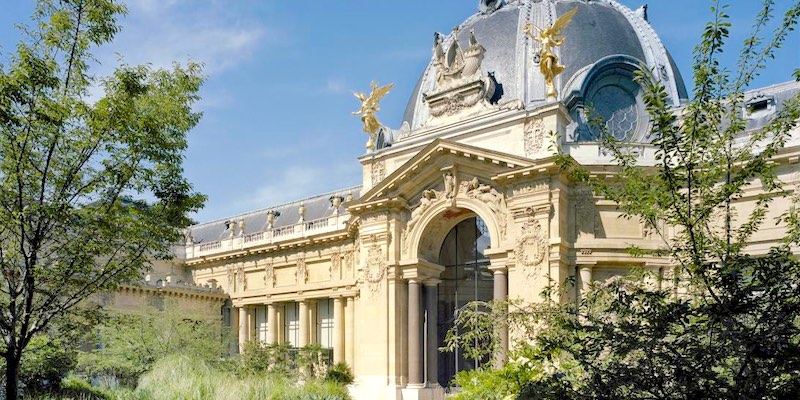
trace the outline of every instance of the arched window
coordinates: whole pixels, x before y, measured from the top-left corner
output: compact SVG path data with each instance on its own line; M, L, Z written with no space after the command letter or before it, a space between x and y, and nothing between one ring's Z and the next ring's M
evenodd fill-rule
M457 312L468 303L472 301L490 301L493 297L493 277L488 268L489 260L484 253L490 244L490 237L484 221L477 217L471 217L457 224L447 235L440 250L439 264L445 267L440 277L441 281L438 292L438 337L439 347L443 346L446 333L452 327ZM464 358L460 351L452 353L439 353L438 368L439 366L438 382L446 388L458 371L475 369L489 360L471 360Z

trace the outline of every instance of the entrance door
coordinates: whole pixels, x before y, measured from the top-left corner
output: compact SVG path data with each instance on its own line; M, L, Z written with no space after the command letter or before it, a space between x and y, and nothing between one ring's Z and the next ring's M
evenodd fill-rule
M471 301L490 301L493 297L493 276L488 269L489 261L484 252L489 246L490 240L488 231L483 220L473 217L458 223L447 235L440 250L439 264L445 266L438 292L438 346L443 346L446 332L453 327L455 316L458 310ZM444 387L449 387L453 378L458 371L475 369L489 360L471 360L464 358L461 350L454 352L439 352L438 367L438 382Z

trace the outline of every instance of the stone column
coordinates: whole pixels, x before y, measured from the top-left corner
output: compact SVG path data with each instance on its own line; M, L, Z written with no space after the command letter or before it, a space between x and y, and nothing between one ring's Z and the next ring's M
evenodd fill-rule
M430 387L438 387L438 288L439 280L430 279L425 282L426 290L426 351L425 355L426 377L426 384Z
M409 386L421 386L423 382L422 363L421 351L420 324L421 320L420 315L420 282L412 278L408 283L408 356Z
M497 269L493 271L493 301L506 301L508 296L508 287L506 271L505 269ZM500 349L495 355L495 367L500 368L506 363L509 346L508 328L507 324L503 324L497 327L500 344Z
M246 307L240 307L238 314L239 319L238 324L239 351L242 352L248 340L248 313Z
M342 298L338 297L334 299L334 321L333 344L333 359L334 363L345 361L344 358L344 303Z
M583 265L578 265L579 275L580 273L581 283L580 298L582 299L589 291L592 280L592 273L593 265L589 264L581 264Z
M354 364L354 324L355 320L354 315L355 301L354 297L348 297L346 300L345 325L345 360L350 367L352 368Z
M308 345L309 333L309 321L308 302L305 300L300 300L298 308L298 323L299 327L298 342L298 347L303 347Z
M256 307L248 307L248 341L257 340L257 330Z
M267 336L266 341L268 344L277 343L277 315L275 305L271 303L267 305Z

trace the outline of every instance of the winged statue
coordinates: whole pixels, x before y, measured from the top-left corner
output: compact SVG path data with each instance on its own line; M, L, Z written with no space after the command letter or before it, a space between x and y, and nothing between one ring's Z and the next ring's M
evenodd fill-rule
M394 85L393 83L383 86L379 86L374 80L370 85L372 90L369 96L364 93L353 92L354 96L361 102L361 108L357 111L353 112L354 115L361 115L361 120L363 123L363 131L370 137L366 145L367 150L374 150L377 135L381 127L381 123L377 120L376 113L381 110L378 106L381 99L388 94Z
M557 94L554 84L555 77L566 69L564 65L559 64L559 59L555 52L555 48L562 45L565 40L561 35L561 31L567 26L578 10L577 6L561 16L554 22L552 26L542 29L538 27L533 27L537 30L535 35L532 31L532 27L529 23L525 28L524 32L532 39L541 44L541 49L539 52L539 64L540 70L545 79L547 91L545 95L549 98L556 98Z

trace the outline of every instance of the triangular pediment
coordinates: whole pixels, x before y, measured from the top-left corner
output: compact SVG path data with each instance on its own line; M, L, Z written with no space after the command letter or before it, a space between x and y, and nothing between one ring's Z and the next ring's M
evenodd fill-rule
M454 175L457 181L476 178L483 181L489 181L492 177L518 169L531 166L533 161L525 158L442 139L436 139L410 159L361 196L359 200L347 208L356 211L373 203L387 201L406 202L418 197L426 189L441 189L445 184L445 175L449 172Z

